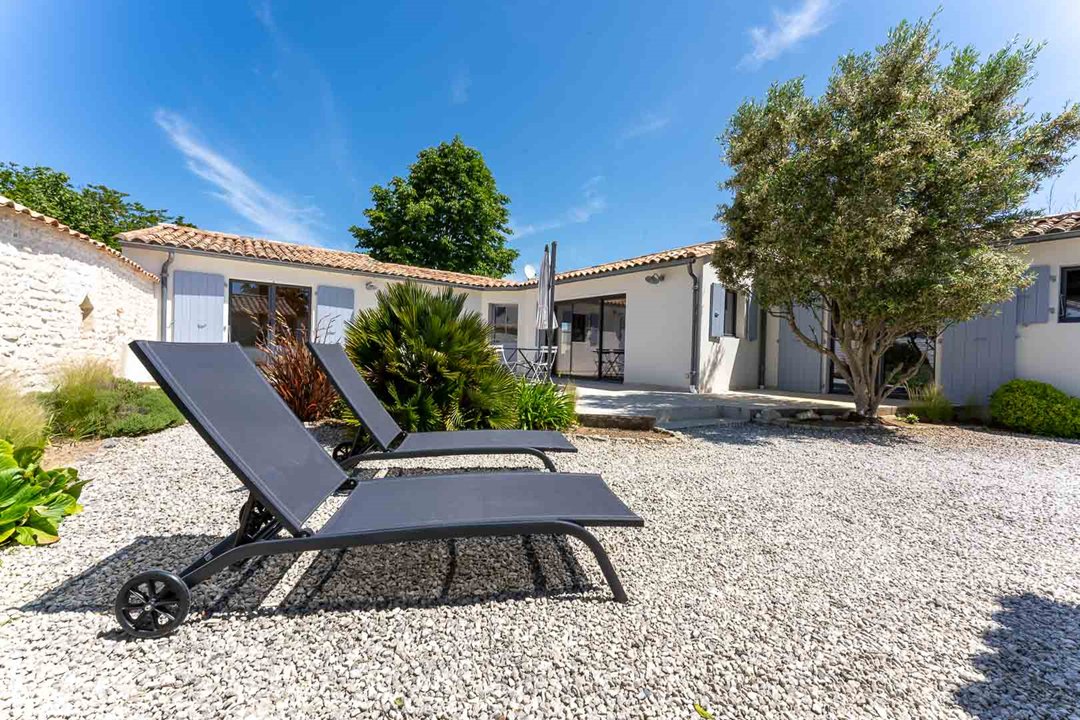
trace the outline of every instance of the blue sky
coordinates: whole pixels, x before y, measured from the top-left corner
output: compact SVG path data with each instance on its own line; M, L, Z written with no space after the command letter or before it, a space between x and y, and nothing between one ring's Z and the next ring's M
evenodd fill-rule
M800 0L634 4L623 2L394 3L212 2L0 2L0 65L7 68L0 90L0 159L69 171L76 183L99 182L124 190L143 202L183 214L204 228L352 249L348 226L362 222L370 186L404 173L419 150L457 135L482 151L502 191L509 194L519 263L537 262L544 243L558 239L564 269L717 238L722 231L712 219L725 172L716 138L741 100L762 95L771 82L805 74L809 89L820 92L839 53L872 48L899 19L929 15L939 5L942 38L992 52L1014 36L1048 42L1029 92L1033 111L1053 111L1080 97L1075 35L1080 23L1080 1L1058 0L1028 2ZM1079 160L1056 182L1053 210L1080 208ZM1045 189L1031 204L1047 207Z

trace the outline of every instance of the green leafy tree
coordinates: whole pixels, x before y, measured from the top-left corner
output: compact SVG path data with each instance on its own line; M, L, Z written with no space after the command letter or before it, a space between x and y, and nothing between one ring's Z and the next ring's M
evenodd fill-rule
M181 216L170 216L165 209L148 209L140 203L129 200L127 194L103 185L86 185L80 188L73 186L67 174L44 166L28 167L9 162L0 164L0 194L44 214L55 218L75 229L112 247L116 247L115 235L124 231L147 227L164 222L192 226Z
M716 215L729 232L711 260L724 284L754 291L806 345L830 358L853 392L858 413L873 418L880 402L896 386L915 376L926 357L897 366L881 378L882 357L897 339L919 332L933 337L950 324L969 319L1012 296L1017 286L1027 283L1025 258L1006 241L1031 215L1023 204L1045 179L1059 173L1080 133L1078 105L1069 105L1058 115L1031 116L1019 94L1031 80L1039 46L1012 44L982 60L974 48L941 44L930 21L900 24L874 52L841 56L822 96L807 98L801 78L771 86L763 103L751 100L739 106L721 140L732 175L721 186L734 194ZM795 306L810 307L818 320L818 331L795 323ZM835 349L820 327L834 326Z
M517 419L517 396L515 378L501 363L490 345L490 330L478 313L463 309L467 296L447 288L435 293L411 282L393 284L377 293L377 306L359 312L346 324L344 344L347 354L393 417L406 431L425 431L513 427Z
M479 151L464 144L458 136L453 141L422 150L410 167L408 178L394 177L387 186L372 186L372 207L364 211L369 227L351 226L350 231L357 240L357 245L377 260L496 277L508 275L519 252L505 245L512 231L509 226L508 197L498 191L494 177Z

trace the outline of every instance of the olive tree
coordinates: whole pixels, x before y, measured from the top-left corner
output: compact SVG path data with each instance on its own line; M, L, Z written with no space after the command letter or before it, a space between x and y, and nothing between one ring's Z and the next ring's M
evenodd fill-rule
M930 21L899 24L874 52L841 56L821 97L807 97L801 78L772 85L763 101L749 100L739 107L720 139L732 175L720 185L733 194L716 215L728 232L711 260L724 284L753 291L809 347L827 356L852 390L858 414L873 418L883 397L917 373L926 356L893 368L887 377L881 377L882 356L896 340L919 332L934 338L951 323L968 320L1009 297L1026 282L1026 261L1008 240L1031 216L1024 203L1044 180L1059 173L1080 133L1078 105L1067 105L1060 114L1032 116L1020 94L1031 80L1039 45L1015 43L983 59L973 48L941 44ZM816 329L795 323L797 306L810 308L816 318Z

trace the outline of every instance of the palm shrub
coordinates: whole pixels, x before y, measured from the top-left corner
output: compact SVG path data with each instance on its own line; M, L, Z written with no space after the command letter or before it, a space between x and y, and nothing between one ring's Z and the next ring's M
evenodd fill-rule
M521 429L548 430L564 430L576 424L576 399L572 390L566 390L551 382L531 383L523 379L518 382L517 406L518 420L517 426Z
M391 285L377 294L375 307L358 312L345 326L345 349L351 360L396 421L407 431L424 431L514 427L516 419L516 379L500 362L489 343L490 329L477 312L464 310L466 296L447 289L434 292L412 282Z
M1032 380L1016 379L1005 383L992 394L990 402L991 419L997 424L1010 429L1034 434L1070 438L1080 438L1080 398L1073 397L1047 383Z
M283 400L301 421L314 421L330 416L334 410L338 398L333 386L312 355L302 335L290 332L279 332L272 342L260 341L256 346L264 353L264 359L259 366L270 385L276 390ZM288 327L286 316L278 314L277 327ZM314 341L319 341L322 334L317 328Z
M64 518L81 511L78 498L86 481L80 481L75 468L61 468L46 470L40 464L43 453L42 444L16 447L6 440L0 440L0 546L12 541L25 545L49 544L59 540L59 527Z

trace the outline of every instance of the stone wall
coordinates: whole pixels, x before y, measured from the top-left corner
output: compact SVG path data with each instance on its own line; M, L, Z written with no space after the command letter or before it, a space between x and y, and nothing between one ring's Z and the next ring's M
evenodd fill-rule
M122 257L102 247L13 208L0 206L0 375L13 375L26 390L48 390L56 366L90 357L108 360L118 374L124 373L128 341L137 338L157 338L157 279Z

